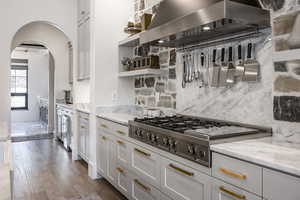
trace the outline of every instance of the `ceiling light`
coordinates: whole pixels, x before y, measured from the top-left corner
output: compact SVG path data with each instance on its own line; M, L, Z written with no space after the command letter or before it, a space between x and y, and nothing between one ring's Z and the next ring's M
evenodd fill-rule
M159 40L158 43L160 43L160 44L164 43L164 40Z

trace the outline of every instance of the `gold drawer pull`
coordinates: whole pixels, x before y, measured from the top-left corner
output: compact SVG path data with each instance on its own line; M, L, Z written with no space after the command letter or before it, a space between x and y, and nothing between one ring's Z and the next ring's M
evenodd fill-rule
M108 128L107 125L103 124L101 124L101 127L106 128Z
M118 171L123 174L124 172L125 171L121 168L116 168L117 170Z
M230 195L239 199L246 199L246 196L242 194L239 194L230 190L225 188L224 186L220 186L219 189L224 192Z
M178 167L173 164L169 164L169 168L170 167L186 175L190 176L194 176L194 173L192 172L187 171Z
M151 188L147 186L146 186L139 181L140 180L134 179L134 182L140 186L146 191L151 191Z
M89 118L82 118L85 120L89 120Z
M116 132L121 135L125 135L126 133L120 130L117 130Z
M102 136L102 139L104 140L108 139L104 136Z
M87 128L85 126L81 126L81 128Z
M121 145L125 144L124 143L123 141L117 140L117 143Z
M152 155L149 153L147 153L143 151L136 148L134 148L134 152L135 151L139 153L144 155L145 156L149 157Z
M219 170L225 174L229 175L236 178L242 179L246 179L247 177L248 176L238 173L236 173L230 170L228 170L224 168L219 168Z

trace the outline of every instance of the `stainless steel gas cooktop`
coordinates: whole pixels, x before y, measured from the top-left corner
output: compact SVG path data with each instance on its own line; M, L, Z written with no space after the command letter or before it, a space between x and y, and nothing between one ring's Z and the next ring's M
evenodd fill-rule
M211 158L210 145L212 144L235 141L254 138L264 137L272 135L272 132L270 128L262 127L246 124L237 123L197 117L181 115L174 116L168 117L144 118L137 118L133 121L129 121L129 136L140 141L169 152L193 161L208 167L211 167Z

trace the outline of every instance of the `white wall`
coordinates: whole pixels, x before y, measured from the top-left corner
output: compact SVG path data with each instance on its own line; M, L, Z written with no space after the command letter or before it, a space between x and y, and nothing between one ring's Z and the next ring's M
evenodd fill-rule
M44 23L38 22L34 22L23 27L17 32L13 40L12 46L14 47L25 41L36 41L41 43L47 47L53 55L55 64L55 95L58 100L64 98L64 90L68 90L71 89L69 83L69 56L68 39L63 32L62 32L55 27L51 25Z
M0 23L2 26L0 34L0 42L1 46L0 51L0 92L1 96L0 113L0 121L10 122L10 101L9 78L9 72L11 48L11 42L16 32L24 25L34 21L45 21L50 22L58 26L68 37L73 44L77 44L77 34L76 30L77 24L77 2L74 0L49 0L45 1L37 0L27 0L25 1L14 0L0 1ZM74 64L77 65L76 55L74 57ZM74 52L77 52L77 45L74 45Z
M30 50L26 53L23 51L13 51L12 58L21 59L28 59L28 110L16 110L12 111L12 121L14 122L39 121L39 107L38 96L43 97L48 97L49 70L49 54L48 50L40 50L34 52Z

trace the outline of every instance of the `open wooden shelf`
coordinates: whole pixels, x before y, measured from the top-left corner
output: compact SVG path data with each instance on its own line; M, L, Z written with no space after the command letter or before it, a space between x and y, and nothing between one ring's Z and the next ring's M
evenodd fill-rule
M140 41L140 33L130 36L127 38L119 42L119 46L130 47L134 47L139 45Z

